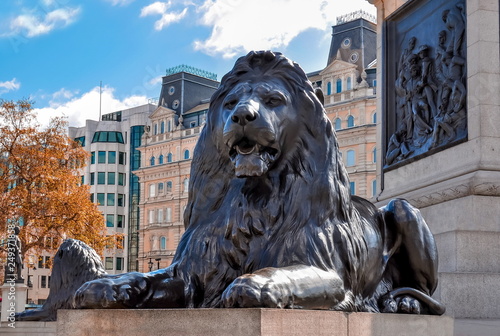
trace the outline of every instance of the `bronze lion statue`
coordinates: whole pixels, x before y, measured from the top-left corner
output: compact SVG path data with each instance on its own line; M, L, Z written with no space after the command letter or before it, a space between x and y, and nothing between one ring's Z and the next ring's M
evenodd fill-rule
M181 239L171 266L148 274L135 272L103 277L86 283L78 289L74 297L74 307L81 308L255 307L325 309L345 311L392 312L443 314L445 307L430 297L437 286L437 251L433 237L420 212L403 199L394 200L381 210L362 198L350 195L348 176L339 153L336 135L323 107L322 94L314 90L300 66L278 53L260 50L239 58L231 71L222 78L221 85L212 97L207 121L196 147L192 163L188 206L184 214L185 232Z

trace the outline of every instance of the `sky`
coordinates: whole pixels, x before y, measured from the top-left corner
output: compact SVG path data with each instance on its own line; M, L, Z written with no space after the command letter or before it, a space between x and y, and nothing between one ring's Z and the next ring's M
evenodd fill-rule
M0 2L0 99L8 100L31 99L40 123L45 126L52 116L65 116L72 127L84 126L86 119L99 120L99 105L103 114L144 104L160 95L161 78L169 68L184 64L217 74L218 81L232 68L236 59L252 50L269 49L280 52L300 64L307 73L323 69L326 65L331 37L331 28L337 17L361 9L375 16L376 9L365 0L175 0L165 1L143 0L9 0ZM101 89L101 106L98 100Z

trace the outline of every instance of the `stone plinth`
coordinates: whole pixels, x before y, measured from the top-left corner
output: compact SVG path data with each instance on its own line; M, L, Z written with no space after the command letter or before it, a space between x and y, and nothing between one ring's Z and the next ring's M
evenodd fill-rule
M57 322L24 322L16 321L15 323L5 322L0 323L0 335L5 336L56 336L57 332Z
M99 336L142 336L160 335L165 336L196 335L209 336L278 336L282 335L375 336L453 336L453 319L449 317L427 316L422 315L418 316L395 314L347 313L328 311L261 309L154 309L152 310L62 310L58 311L57 336L82 336L86 335Z
M10 321L9 317L10 315L11 319L14 313L21 312L25 310L25 306L27 299L27 286L22 283L15 283L6 283L1 287L2 293L1 316L1 322Z
M444 303L447 308L446 314L460 321L460 328L455 329L456 335L491 335L479 328L500 325L500 257L500 148L500 67L499 1L464 0L466 23L466 51L463 55L466 59L467 116L468 134L465 142L393 169L383 169L383 162L379 162L377 180L382 181L377 199L379 206L385 205L390 199L398 197L405 198L420 209L436 239L439 255L439 285L434 297ZM383 42L391 33L382 29L396 16L416 11L425 0L367 0L377 7L378 33L377 72L378 82L383 83L383 76L392 66L386 63L386 55ZM384 111L383 92L377 98L377 110ZM439 29L446 29L449 37L452 32L437 19L435 37ZM383 127L378 128L378 144L383 142ZM475 330L469 334L467 330Z

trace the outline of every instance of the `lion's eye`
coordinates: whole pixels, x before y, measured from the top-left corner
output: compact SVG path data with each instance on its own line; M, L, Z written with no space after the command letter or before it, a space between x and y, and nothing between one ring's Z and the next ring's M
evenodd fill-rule
M271 107L275 107L280 105L284 102L283 101L281 98L277 97L271 97L266 101L266 105L270 106Z
M229 109L233 109L236 105L238 101L235 99L231 99L233 100L230 100L226 102L225 101L224 108Z

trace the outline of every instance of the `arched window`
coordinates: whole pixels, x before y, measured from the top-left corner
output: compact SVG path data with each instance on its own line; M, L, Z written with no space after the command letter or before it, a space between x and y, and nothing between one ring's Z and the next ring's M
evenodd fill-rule
M153 155L150 159L150 166L154 166L155 164L155 158Z
M190 157L190 151L186 149L184 152L184 159L189 159Z
M185 178L183 182L183 192L187 192L189 187L189 179L187 178Z
M350 115L347 120L347 126L349 127L353 127L354 125L354 117L351 115Z
M342 92L342 81L339 77L336 82L336 92L338 93Z
M160 132L161 134L165 133L165 122L163 121L162 120L160 128Z
M154 197L156 194L156 185L153 183L149 185L149 195L150 197Z
M348 77L347 80L347 84L346 82L347 88L347 90L351 90L352 88L351 77Z
M168 192L172 192L172 183L171 181L167 181L166 187L166 191Z
M164 236L163 235L160 239L160 249L162 250L166 250L166 246L167 238Z
M159 164L164 164L164 155L163 154L159 156Z
M173 158L172 153L169 153L167 156L167 161L168 163L172 162Z
M375 163L377 162L377 156L376 147L374 147L372 151L372 162Z
M342 128L341 124L341 120L340 118L336 118L334 122L334 126L335 130L340 130Z
M372 116L372 123L376 124L377 122L377 114L375 111Z
M350 167L355 165L355 151L353 150L348 150L346 154L346 166L349 167Z
M158 125L156 124L154 124L154 135L157 135L158 133Z
M331 95L332 93L332 86L331 82L328 82L327 85L327 95Z
M375 197L377 192L377 182L378 181L374 180L372 182L372 197Z
M161 194L164 192L164 183L160 182L159 184L158 182L158 193Z

